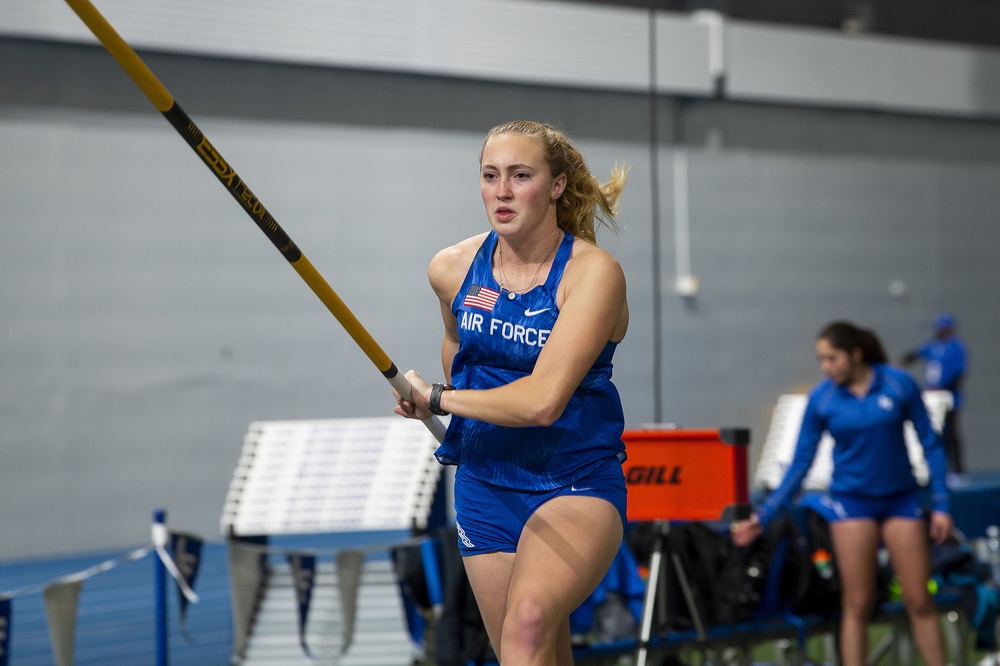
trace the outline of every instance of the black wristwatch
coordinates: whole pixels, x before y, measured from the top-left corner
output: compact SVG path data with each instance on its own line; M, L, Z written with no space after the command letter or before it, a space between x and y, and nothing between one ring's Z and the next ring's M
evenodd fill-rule
M439 383L434 383L429 398L429 408L432 413L439 416L444 416L450 413L441 408L440 403L442 392L448 390L455 390L454 385Z

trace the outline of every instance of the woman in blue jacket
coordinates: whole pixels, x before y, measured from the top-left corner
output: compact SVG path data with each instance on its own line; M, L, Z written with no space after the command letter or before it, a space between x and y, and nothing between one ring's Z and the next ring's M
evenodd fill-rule
M822 372L828 377L811 389L793 460L780 485L756 509L752 517L733 526L733 541L740 546L752 542L778 513L790 505L810 468L824 430L834 438L832 477L829 492L835 516L831 521L831 534L842 587L842 613L839 641L843 666L861 666L867 662L867 623L875 607L877 551L881 539L902 586L904 605L909 616L916 644L927 666L944 666L946 660L934 601L927 588L930 571L928 534L938 544L948 536L952 528L946 479L946 456L938 433L932 428L916 382L904 371L889 365L881 344L875 334L843 321L830 323L819 333L815 349ZM931 512L928 522L923 506L922 490L914 476L904 440L904 423L911 420L923 445L930 472Z

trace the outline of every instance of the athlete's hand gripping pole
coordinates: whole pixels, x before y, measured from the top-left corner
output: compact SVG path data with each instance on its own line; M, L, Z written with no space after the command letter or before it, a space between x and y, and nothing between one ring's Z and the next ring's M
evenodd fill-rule
M288 261L400 395L408 398L413 392L409 382L332 288L293 242L246 184L181 108L152 72L89 0L65 0L140 89L192 148ZM432 417L423 422L439 442L444 439L445 426L438 418Z

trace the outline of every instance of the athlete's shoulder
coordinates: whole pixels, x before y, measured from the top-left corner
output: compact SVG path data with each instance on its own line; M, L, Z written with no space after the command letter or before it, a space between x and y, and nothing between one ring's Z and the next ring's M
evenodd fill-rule
M471 264L476 254L488 236L490 232L485 232L465 239L453 245L444 248L436 253L432 261L432 266L435 264L442 264L448 266L458 263L464 263L466 268Z
M919 389L915 379L905 370L888 364L878 364L874 367L876 372L881 376L883 385L886 389L891 390L902 396L912 395L918 393Z
M444 248L436 253L429 264L428 275L431 285L442 299L449 300L457 293L476 256L476 254L490 232L486 232L463 240L458 243Z
M899 378L905 381L915 382L910 375L905 369L885 363L883 364L876 364L873 366L876 372L882 374L887 377Z
M807 396L807 405L818 411L826 407L836 398L838 390L838 385L830 378L826 377L815 384L810 390Z
M616 257L606 250L577 236L574 241L571 253L566 265L565 274L572 278L581 277L585 275L598 280L613 279L620 279L624 281L624 271Z
M608 251L594 243L586 240L580 237L574 237L570 259L575 259L582 258L594 261L608 261L617 264L617 259Z
M815 395L824 395L836 389L837 385L830 377L825 377L819 381L810 389L809 394L810 396Z

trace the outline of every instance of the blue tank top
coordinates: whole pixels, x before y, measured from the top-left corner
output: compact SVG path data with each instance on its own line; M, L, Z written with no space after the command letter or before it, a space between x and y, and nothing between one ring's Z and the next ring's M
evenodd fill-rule
M547 427L505 427L453 415L444 440L435 453L440 463L459 465L468 475L490 484L521 490L548 490L564 487L587 475L605 461L624 452L624 416L620 396L612 381L612 358L617 344L609 341L573 395L558 421ZM545 282L520 295L501 289L493 277L492 258L498 235L492 230L480 247L451 306L458 325L459 349L453 361L451 380L458 389L486 389L498 387L530 374L558 315L556 292L574 244L574 235L565 233Z

